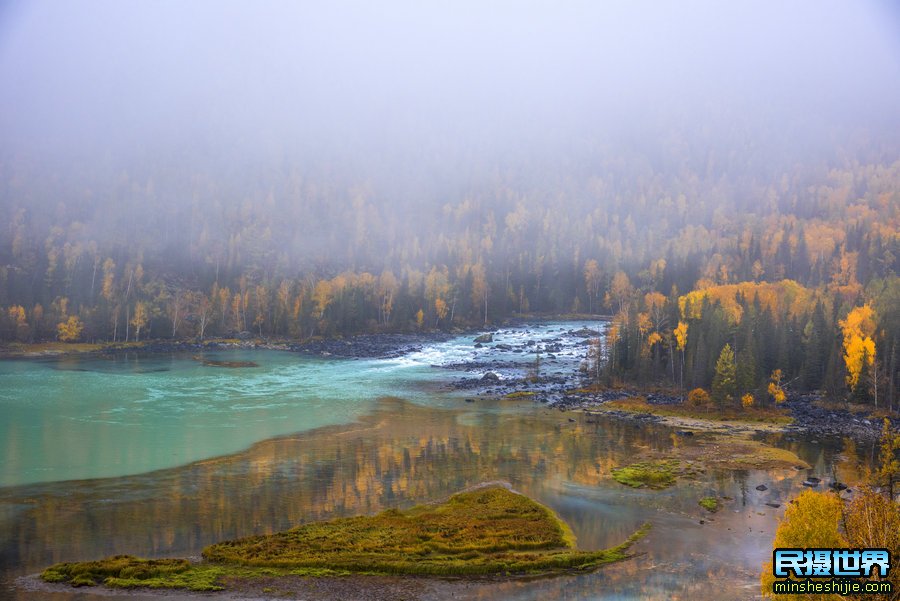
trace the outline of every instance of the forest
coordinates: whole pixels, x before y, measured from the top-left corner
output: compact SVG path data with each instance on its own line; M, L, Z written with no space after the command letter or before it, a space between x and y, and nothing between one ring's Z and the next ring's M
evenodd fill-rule
M897 401L900 318L900 159L895 140L839 124L806 123L777 132L763 120L734 122L721 115L698 132L665 124L647 124L642 136L617 137L589 131L582 140L558 140L543 151L520 152L498 143L487 160L467 156L465 146L434 142L418 160L398 151L360 165L338 150L283 149L279 160L250 161L236 169L229 155L117 158L60 166L51 173L26 152L4 155L0 168L5 226L0 231L0 337L5 342L76 341L97 342L248 337L301 340L375 332L491 327L517 316L608 314L613 323L599 344L595 376L603 381L710 390L719 402L769 402L778 399L770 390L809 391L893 407ZM809 131L842 143L811 147ZM395 176L405 163L423 172Z

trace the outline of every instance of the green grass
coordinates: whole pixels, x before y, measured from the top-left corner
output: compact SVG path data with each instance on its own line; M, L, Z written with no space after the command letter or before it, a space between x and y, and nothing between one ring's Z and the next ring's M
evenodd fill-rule
M673 485L680 470L680 463L675 460L636 463L625 467L616 468L612 469L612 476L619 483L635 488L663 489Z
M42 578L49 582L67 582L74 586L103 584L114 588L177 588L195 590L222 590L228 581L261 577L308 577L359 574L401 574L435 576L518 574L551 574L571 570L587 570L628 557L628 548L648 532L648 524L616 547L598 551L577 551L572 531L551 510L526 497L497 486L457 494L441 505L419 506L406 511L389 510L374 516L353 517L307 524L283 532L222 542L207 547L203 552L204 562L194 563L179 559L148 560L119 555L99 561L57 564L43 571Z
M705 497L699 500L699 505L708 511L714 513L718 511L719 507L719 502L717 498L713 497Z
M507 394L503 397L509 399L524 398L529 398L535 396L535 392L531 391L517 391Z

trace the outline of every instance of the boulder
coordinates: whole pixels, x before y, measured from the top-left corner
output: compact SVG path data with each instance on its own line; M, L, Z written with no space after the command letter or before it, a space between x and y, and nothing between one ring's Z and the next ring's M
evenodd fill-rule
M475 338L474 341L476 343L489 343L493 342L493 333L485 333Z
M570 335L574 337L586 338L599 336L601 332L585 327L575 330L570 332Z
M496 373L492 372L486 372L481 378L481 382L500 382L500 377Z

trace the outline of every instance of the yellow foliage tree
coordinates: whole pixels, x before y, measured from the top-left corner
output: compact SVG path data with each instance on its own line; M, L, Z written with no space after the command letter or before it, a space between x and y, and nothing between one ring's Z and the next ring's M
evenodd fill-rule
M146 303L138 301L135 306L135 310L130 323L135 329L136 340L139 341L142 329L146 326L149 321L149 312Z
M14 305L8 308L8 314L16 339L21 340L25 340L28 336L28 326L25 309L20 305Z
M741 397L741 401L742 407L746 409L751 408L754 404L754 398L752 394L746 393Z
M872 308L867 304L860 307L856 307L850 311L846 319L839 321L843 336L844 357L847 370L847 384L851 390L857 388L864 361L870 368L874 362L876 349L872 336L875 331L875 315Z
M686 322L680 322L673 332L675 336L678 350L684 351L686 343L688 326Z
M59 341L67 342L75 342L80 339L83 329L83 325L77 316L70 316L67 320L58 324L57 329Z
M781 386L782 377L783 377L781 369L775 369L770 376L770 380L767 391L774 400L776 404L782 404L786 399L786 394Z
M594 300L598 293L602 282L602 273L598 263L595 259L590 259L585 263L584 272L585 283L589 298L589 313L593 313L593 306Z
M845 511L844 521L848 545L852 548L873 548L888 549L892 558L896 558L900 552L900 506L874 490L868 486L858 487L853 499ZM886 578L881 578L877 571L872 574L871 580L887 580L893 583L894 592L900 591L900 572L894 566ZM868 594L857 597L874 600L894 599L898 597Z
M434 304L437 318L437 322L438 322L446 317L448 313L448 306L446 302L441 298L436 298Z
M680 380L680 387L683 392L684 386L684 380L683 376L685 360L685 352L688 329L688 323L681 321L679 321L678 326L673 331L676 341L677 349L681 351Z
M315 304L315 312L317 317L319 318L323 317L325 311L334 299L334 291L331 282L325 280L321 280L316 283L313 294L313 300Z
M800 494L787 508L783 518L776 531L773 548L846 548L848 544L839 530L842 514L842 503L838 496L832 493L820 493L808 490ZM761 576L761 590L764 597L774 599L804 601L812 599L833 599L833 595L774 595L773 584L776 579L773 573L773 564L770 560L764 564Z

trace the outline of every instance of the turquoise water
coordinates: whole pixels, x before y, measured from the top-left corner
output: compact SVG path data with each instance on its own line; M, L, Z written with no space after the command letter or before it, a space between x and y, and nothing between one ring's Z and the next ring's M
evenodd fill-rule
M258 350L205 352L205 360L254 361L259 367L234 368L205 366L189 353L93 357L47 360L0 361L0 486L128 475L171 467L243 450L253 443L273 437L322 427L349 423L371 410L375 400L384 396L400 396L412 402L440 407L451 401L439 385L460 374L433 366L476 360L490 349L474 349L471 336L462 336L450 341L427 345L420 351L394 360L357 360L313 357L298 353ZM496 337L497 343L515 343L552 337L573 324L548 323L527 328L502 330ZM569 369L585 352L569 337L555 361L544 359L546 371ZM495 352L492 357L506 361L531 361L526 354ZM506 370L507 377L526 370Z
M392 375L373 368L371 362L326 360L273 351L230 351L204 354L210 359L234 361L251 360L260 364L257 368L207 367L187 355L77 359L72 361L0 362L0 404L4 418L0 424L0 448L5 456L0 471L0 486L62 480L117 476L145 472L239 451L257 441L283 434L351 421L367 410L377 396L395 391Z

